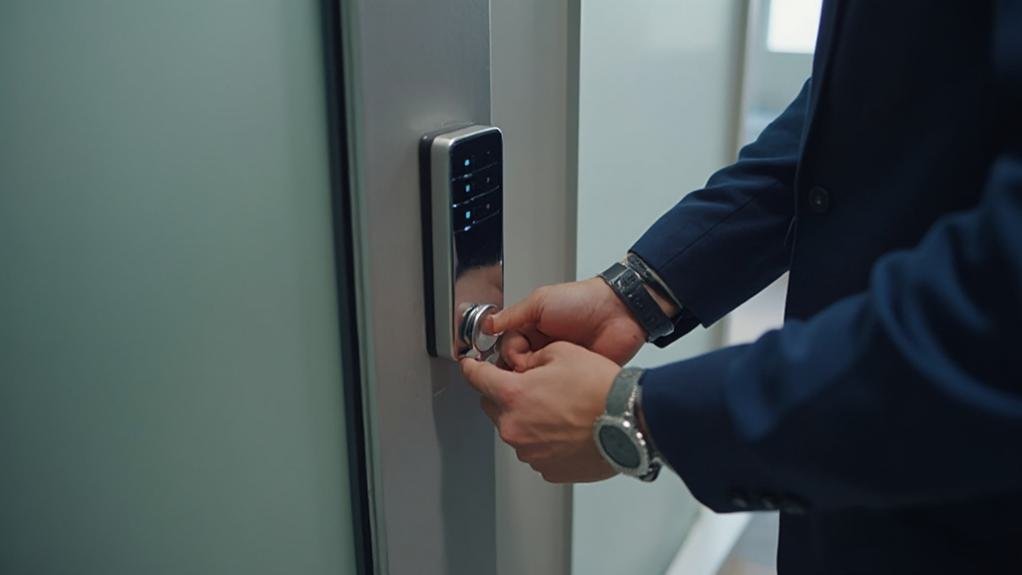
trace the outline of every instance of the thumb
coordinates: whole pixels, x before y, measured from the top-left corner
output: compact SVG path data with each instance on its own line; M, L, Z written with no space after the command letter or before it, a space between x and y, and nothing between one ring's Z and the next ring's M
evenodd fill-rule
M484 322L484 326L490 334L495 334L515 330L520 330L524 327L537 324L541 318L544 302L540 290L536 290L524 300L488 317Z
M516 378L520 376L512 371L504 370L490 363L467 358L461 360L460 364L463 374L471 386L481 394L495 403L502 407L510 392L517 384Z
M572 356L574 351L584 349L572 343L561 341L556 341L537 351L526 357L527 370L529 370L548 365L557 361L561 361L567 359Z

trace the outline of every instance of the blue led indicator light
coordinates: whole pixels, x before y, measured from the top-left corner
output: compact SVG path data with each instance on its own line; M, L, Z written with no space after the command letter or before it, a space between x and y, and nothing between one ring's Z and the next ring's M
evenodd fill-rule
M471 211L466 211L465 214L465 219L471 219Z
M465 159L464 162L464 166L468 167L471 164L471 160L469 159Z
M466 184L465 187L465 192L471 192L471 188L472 188L471 184Z

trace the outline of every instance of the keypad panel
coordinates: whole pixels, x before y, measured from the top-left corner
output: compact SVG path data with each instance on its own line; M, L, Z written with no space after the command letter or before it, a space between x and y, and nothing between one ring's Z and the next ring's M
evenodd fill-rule
M469 269L498 264L502 261L502 209L503 205L502 168L502 141L500 133L493 132L458 142L452 150L450 171L451 223L455 241L455 251L458 273Z

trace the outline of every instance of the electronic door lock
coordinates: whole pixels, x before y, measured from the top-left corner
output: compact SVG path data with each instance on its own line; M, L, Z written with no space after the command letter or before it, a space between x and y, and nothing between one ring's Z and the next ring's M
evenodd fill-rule
M483 320L503 307L503 173L502 134L497 127L473 125L430 134L422 138L420 145L420 168L422 205L424 274L426 298L427 351L433 356L458 360L464 357L487 358L496 346L498 337L484 332Z

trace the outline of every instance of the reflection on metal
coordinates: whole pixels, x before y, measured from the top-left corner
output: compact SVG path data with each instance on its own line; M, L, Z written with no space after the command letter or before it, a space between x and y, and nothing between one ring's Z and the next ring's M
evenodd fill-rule
M469 308L461 319L460 333L461 343L469 348L464 355L483 360L489 360L495 350L500 334L490 334L485 332L483 328L483 322L485 318L497 312L497 307L492 304L477 304Z
M481 319L503 307L503 235L502 136L499 128L484 126L469 126L460 129L427 135L422 140L420 147L423 229L423 248L426 303L427 349L431 355L456 360L465 356L488 357L496 342L496 337L483 332Z

